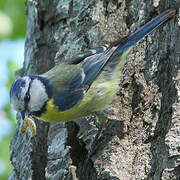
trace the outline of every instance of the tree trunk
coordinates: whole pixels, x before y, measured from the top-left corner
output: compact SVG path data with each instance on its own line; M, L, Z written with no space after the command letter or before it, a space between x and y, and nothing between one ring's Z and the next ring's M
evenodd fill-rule
M22 125L22 120L18 120L17 129L11 143L10 150L10 156L14 168L9 177L10 180L45 180L103 180L162 179L164 180L180 178L180 167L178 163L180 143L179 136L180 103L179 101L180 89L179 74L180 63L180 29L178 26L180 14L179 9L180 5L180 1L174 0L108 0L27 0L26 4L27 8L27 29L25 49L25 56L24 67L19 73L21 76L27 74L41 74L52 68L58 61L66 61L74 55L86 49L119 39L136 30L146 22L150 20L159 13L169 8L177 10L176 17L164 25L160 27L139 43L128 57L121 82L121 89L113 103L108 108L108 112L111 120L101 139L94 154L91 159L87 160L87 154L89 149L90 143L97 131L93 118L83 119L66 123L54 123L50 124L37 120L37 135L32 138L28 130L23 135L19 131Z

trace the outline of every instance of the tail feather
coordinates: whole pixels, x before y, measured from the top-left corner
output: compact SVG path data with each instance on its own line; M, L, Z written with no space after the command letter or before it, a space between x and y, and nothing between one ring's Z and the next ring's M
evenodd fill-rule
M144 37L154 30L159 26L164 23L170 19L174 16L176 11L174 10L167 10L154 18L143 26L138 30L131 35L124 38L121 41L113 43L111 46L111 48L112 48L116 47L110 58L107 61L104 67L102 68L106 71L112 72L112 76L107 77L106 73L101 72L106 75L106 79L113 79L115 75L118 79L121 75L121 71L122 73L123 66L126 60L126 58L128 54L134 45Z
M162 24L169 20L170 19L174 16L176 11L174 10L169 10L169 9L167 10L156 17L154 18L143 26L138 30L128 37L124 39L124 41L119 44L118 47L113 54L113 55L117 53L122 53L127 49L134 45L140 40L147 35L152 31Z

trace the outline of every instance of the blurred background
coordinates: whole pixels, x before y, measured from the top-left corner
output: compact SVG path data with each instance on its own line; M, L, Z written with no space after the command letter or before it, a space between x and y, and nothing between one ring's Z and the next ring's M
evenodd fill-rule
M11 108L9 102L9 90L11 85L15 78L15 71L22 67L23 63L24 55L24 45L26 29L25 3L25 0L0 0L0 180L8 180L8 175L12 168L11 163L9 159L9 149L10 143L16 127L15 112Z

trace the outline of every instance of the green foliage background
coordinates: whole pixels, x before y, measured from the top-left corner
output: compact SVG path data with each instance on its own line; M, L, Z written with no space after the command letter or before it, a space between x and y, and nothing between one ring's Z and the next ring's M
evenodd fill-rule
M23 38L25 37L26 27L25 6L25 0L0 0L0 42L5 39L9 39L13 41L19 38ZM11 125L11 134L8 135L3 137L2 141L0 143L0 159L3 160L4 164L6 168L2 175L1 173L0 176L0 180L4 180L8 179L8 175L12 168L11 161L10 163L9 156L9 147L11 139L15 129L15 120L10 107L9 101L7 98L7 104L3 107L2 111L4 112L5 116L10 123ZM7 86L5 87L9 90L11 85L15 78L15 71L17 70L17 66L13 63L13 60L9 60L7 64L8 68L8 75L7 73L8 81L2 86Z
M9 18L12 25L12 33L8 34L4 36L0 36L1 39L8 38L12 39L12 40L20 38L23 38L25 35L26 29L26 25L25 8L25 0L0 0L0 12ZM3 22L0 22L0 29L5 28L1 23ZM1 13L0 15L1 17Z
M3 137L3 138L0 144L0 159L2 159L4 163L6 169L5 170L3 173L4 174L0 174L0 179L4 180L8 178L8 175L12 168L11 161L10 163L9 156L9 148L10 142L12 138L12 136L15 130L15 120L11 110L10 104L7 101L7 103L2 109L5 115L5 116L10 123L11 125L11 131L9 135ZM14 61L8 61L8 81L6 82L6 86L9 92L10 86L15 78L14 73L17 69L16 65L12 62Z

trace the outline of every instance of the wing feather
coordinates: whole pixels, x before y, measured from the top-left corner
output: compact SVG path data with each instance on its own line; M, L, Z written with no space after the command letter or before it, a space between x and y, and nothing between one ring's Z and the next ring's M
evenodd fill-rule
M87 91L93 82L101 71L116 48L114 47L110 49L104 48L100 48L98 49L100 53L95 53L94 55L95 50L91 53L90 54L89 52L90 56L84 56L86 57L77 63L63 63L58 65L48 72L44 74L50 81L52 85L53 89L53 93L54 103L59 109L60 111L64 111L69 109L71 108L79 102L85 95Z

